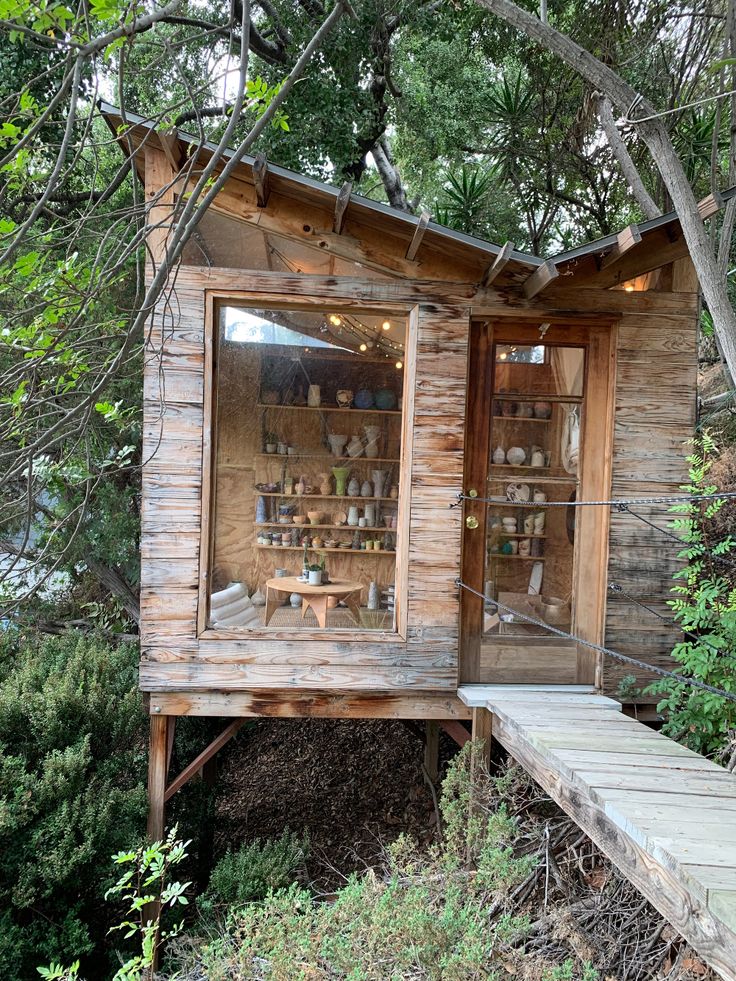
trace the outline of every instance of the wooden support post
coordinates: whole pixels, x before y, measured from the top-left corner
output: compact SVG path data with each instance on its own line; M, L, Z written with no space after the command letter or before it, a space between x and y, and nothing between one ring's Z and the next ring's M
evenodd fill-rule
M471 759L471 784L479 769L489 770L490 766L492 746L492 714L487 708L473 708L472 721L472 730L471 737L473 741L473 747Z
M150 733L148 787L149 810L147 832L149 841L163 840L165 825L165 799L167 772L168 738L171 717L163 715L152 715L150 719Z
M481 282L482 287L486 288L491 286L492 284L503 271L510 259L514 246L512 242L507 241L486 271Z
M270 193L270 187L268 169L268 164L265 155L261 153L256 156L253 163L252 170L258 208L266 208Z
M352 190L352 182L346 181L342 186L338 194L335 206L335 211L333 223L333 232L341 235L343 228L346 214L349 203Z
M216 755L219 751L238 731L246 720L241 718L234 721L227 726L220 735L213 740L171 783L164 791L164 798L166 802L197 773L203 770L206 763Z
M427 775L432 783L436 783L439 777L439 725L437 721L427 720L425 724L426 728L424 760L424 765Z

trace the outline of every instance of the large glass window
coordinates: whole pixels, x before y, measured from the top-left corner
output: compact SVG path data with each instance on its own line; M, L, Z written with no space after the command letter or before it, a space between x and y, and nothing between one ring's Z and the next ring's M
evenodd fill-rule
M333 309L259 309L222 304L218 310L215 400L216 438L208 628L240 632L266 628L282 631L357 629L389 632L395 629L397 551L401 546L399 487L401 470L403 381L406 321L373 311L364 314Z
M528 624L509 609L568 631L574 621L573 575L575 538L575 508L569 505L577 498L580 466L580 436L583 410L585 351L583 347L497 344L494 349L493 403L490 452L488 464L488 495L493 503L488 506L485 594L500 604L498 610L488 606L483 630L487 638L495 636L550 636L544 628ZM554 501L561 506L547 506Z

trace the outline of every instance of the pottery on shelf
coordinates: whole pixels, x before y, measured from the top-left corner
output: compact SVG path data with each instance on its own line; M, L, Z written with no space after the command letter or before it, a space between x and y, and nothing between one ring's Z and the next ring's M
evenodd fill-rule
M352 390L338 390L336 394L336 401L339 408L350 408L353 402L353 394Z
M347 446L346 451L348 456L352 458L356 458L362 455L364 451L364 446L362 441L358 435L354 434Z
M354 402L355 407L359 409L368 409L372 408L374 404L374 400L372 392L367 389L359 389L355 395Z
M324 472L317 475L320 480L320 493L325 496L328 496L332 494L332 488L331 479L329 473Z
M506 490L507 499L511 502L524 503L530 500L531 493L529 485L524 483L513 483L507 485Z
M353 477L350 481L347 488L347 492L348 496L352 497L356 497L360 496L360 491L361 487L360 483L356 477Z
M534 515L534 535L541 535L544 533L545 521L546 516L544 511L540 511Z
M376 581L371 581L369 585L367 607L370 610L378 610L380 603L380 595L378 585Z
M533 499L534 503L541 503L546 502L547 496L545 492L540 490L535 490L533 494Z
M267 522L267 516L266 499L259 495L257 502L256 509L256 522L260 524Z
M520 402L518 415L522 418L532 418L534 415L534 410L533 405L527 402Z
M534 532L534 514L529 514L524 518L523 525L524 532L529 535L532 535Z
M373 502L365 504L364 513L366 526L371 527L375 526L377 524L376 517L376 506Z
M395 409L397 402L395 393L389 389L381 389L375 393L374 399L376 407L381 410L391 410Z
M251 601L252 605L257 607L261 607L265 606L266 600L264 594L257 588L251 597Z
M378 458L380 455L380 449L378 440L374 440L367 443L365 447L365 455L367 458L374 459Z
M536 467L540 468L545 466L545 454L543 450L539 449L534 449L532 453L530 462L532 467Z
M345 445L348 440L348 436L345 434L329 434L328 439L331 451L334 456L339 457L343 456Z
M275 454L277 449L277 444L272 443L265 444L266 453L271 454Z
M376 458L380 456L380 446L381 428L378 426L367 425L363 427L366 439L365 454L367 458Z
M357 506L350 506L348 512L347 520L347 524L352 527L357 527L359 523L359 510Z
M493 452L492 459L493 463L497 465L503 465L506 461L506 452L501 446L497 446Z
M308 581L310 585L322 585L322 570L310 570L308 574Z
M385 496L385 485L387 474L387 470L372 470L371 475L373 483L374 492L374 496L378 498Z
M552 412L552 403L545 401L538 401L533 403L533 412L535 418L544 419L550 419Z
M506 452L506 458L508 463L513 466L518 466L522 465L526 459L526 453L524 449L517 446L513 446Z
M398 485L393 485L390 490L389 497L394 500L398 499Z
M321 391L319 385L309 385L307 399L308 406L315 408L320 406L321 402Z
M351 470L347 467L333 467L332 472L336 482L335 494L342 497L345 493L345 486Z
M360 496L367 498L373 496L373 488L371 484L367 479L362 484L360 490Z
M307 514L310 524L315 525L319 524L322 516L322 513L318 511L308 511Z
M303 476L300 477L295 486L295 493L300 496L305 493L306 486L305 481Z
M281 442L277 443L277 451L279 455L287 455L288 448L288 444Z

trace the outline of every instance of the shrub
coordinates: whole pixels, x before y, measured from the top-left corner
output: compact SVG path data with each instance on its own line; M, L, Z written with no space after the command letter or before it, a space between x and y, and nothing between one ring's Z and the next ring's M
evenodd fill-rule
M131 646L112 647L98 640L71 635L51 638L22 638L5 635L0 666L0 847L3 856L0 872L0 978L37 978L36 965L59 957L66 960L101 949L109 924L101 901L113 878L104 874L111 853L140 839L145 824L145 719L137 690L137 651ZM108 976L99 957L94 958L98 976Z
M216 865L212 872L207 890L199 899L199 905L204 913L221 906L238 906L252 901L264 899L269 893L292 885L304 863L308 850L308 839L287 831L276 841L255 841L236 850L228 852Z
M677 582L672 591L676 597L668 603L685 634L683 641L674 647L672 655L679 665L679 673L728 692L736 691L736 589L734 589L736 558L732 553L736 543L719 517L725 505L724 500L684 502L671 508L681 516L674 520L674 528L683 540L683 548L678 554L687 564L674 575ZM663 696L657 708L668 717L663 731L699 752L707 754L722 752L727 744L729 731L736 726L736 702L672 679L665 679L652 685L648 690ZM718 451L708 433L701 433L695 443L695 451L688 457L690 483L682 489L694 495L715 494L718 489L711 479L710 471Z

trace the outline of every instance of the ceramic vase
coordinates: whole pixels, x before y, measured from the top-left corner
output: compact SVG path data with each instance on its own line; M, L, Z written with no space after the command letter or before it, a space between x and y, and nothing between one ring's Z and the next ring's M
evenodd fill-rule
M365 455L367 458L374 459L378 458L380 454L380 449L378 440L374 440L367 443L365 449Z
M379 610L380 598L378 585L376 581L371 581L369 585L367 608L370 610Z
M365 480L362 484L360 490L360 496L367 498L373 496L373 487L369 481Z
M336 480L335 494L339 496L344 496L345 492L346 482L351 470L347 467L332 467L332 473Z
M327 472L318 474L320 481L320 493L324 496L328 496L332 494L332 488L330 476Z
M342 434L329 434L328 439L332 454L337 457L343 457L345 446L349 436Z
M374 399L377 408L381 410L391 410L395 409L397 402L395 393L389 389L381 389L375 393Z
M373 484L374 496L378 498L385 496L385 483L387 474L387 470L373 470L371 473Z
M322 570L310 570L308 574L308 581L310 585L321 585L322 581Z
M367 527L373 527L377 524L376 517L376 506L372 503L366 503L364 510L365 521Z
M373 395L369 389L361 389L355 394L354 403L355 407L361 409L369 409L373 407L374 402Z
M359 510L357 506L350 506L348 511L347 524L353 527L357 527L359 523Z
M256 522L263 525L267 520L266 499L259 495L256 508Z
M319 407L321 403L321 393L319 385L310 385L308 389L307 403L309 407Z
M352 390L338 390L336 394L336 401L339 408L349 408L353 402L353 394Z
M302 602L302 598L300 594L296 593L292 593L290 596L290 603L291 607L296 609L300 607Z
M497 446L494 451L492 458L493 463L497 465L503 465L506 461L506 452L501 446Z
M544 534L545 522L546 516L544 511L534 514L534 535L540 535Z
M357 434L352 436L352 437L346 448L347 455L352 458L356 458L363 454L364 448L362 441Z
M506 458L508 463L513 466L519 466L523 464L526 459L526 453L524 449L515 445L509 449L506 454Z
M353 477L350 481L347 488L347 492L348 496L352 497L356 497L360 496L361 485L357 478Z
M265 606L266 601L265 597L261 591L258 588L251 597L251 603L254 605L252 606L261 607Z

